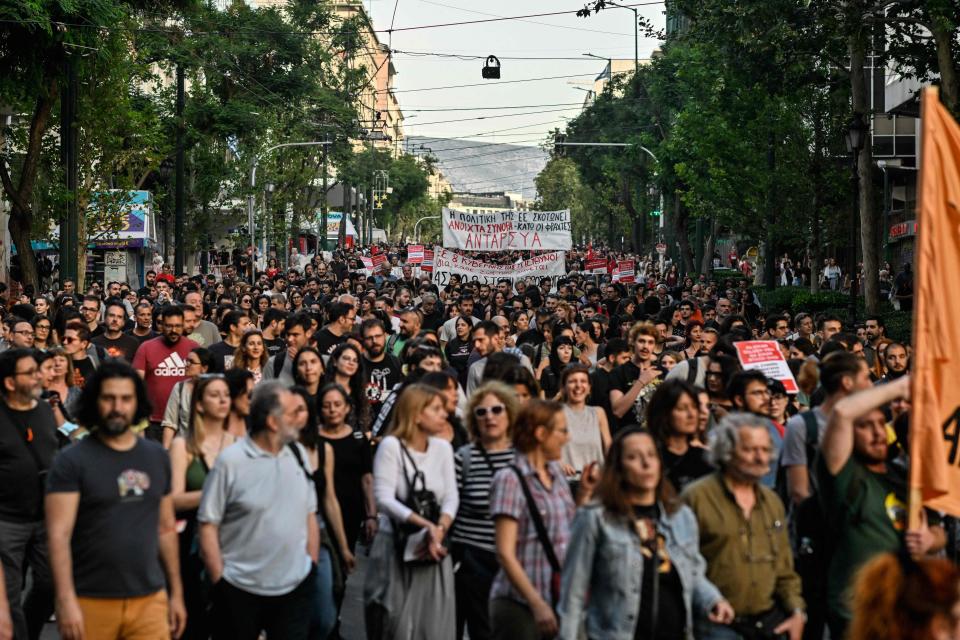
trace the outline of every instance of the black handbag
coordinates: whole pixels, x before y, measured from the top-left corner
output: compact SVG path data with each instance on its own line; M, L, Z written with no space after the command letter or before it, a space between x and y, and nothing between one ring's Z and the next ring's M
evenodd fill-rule
M400 441L400 446L404 456L408 459L414 470L412 479L407 473L406 465L402 463L402 467L408 490L407 498L401 501L415 513L432 523L438 524L441 514L441 508L434 492L426 489L424 474L418 467L404 444ZM422 527L408 522L401 522L399 527L401 531L408 535L418 532ZM419 481L420 489L416 488Z

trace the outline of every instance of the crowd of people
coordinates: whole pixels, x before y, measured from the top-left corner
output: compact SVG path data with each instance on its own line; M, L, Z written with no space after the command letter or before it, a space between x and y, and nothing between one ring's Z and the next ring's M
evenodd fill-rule
M140 288L121 282L93 283L83 292L67 279L52 292L27 293L4 304L0 348L0 556L0 638L37 639L52 616L63 639L148 638L321 640L351 635L348 626L361 624L370 640L391 639L804 639L960 638L960 585L952 520L930 510L914 530L906 522L910 346L889 339L880 316L851 327L835 316L764 311L746 279L677 278L643 265L629 284L584 271L584 253L570 253L565 277L480 283L454 276L441 288L398 247L385 247L386 266L367 273L355 255L318 256L284 272L272 264L251 283L229 264L222 274L187 275L148 271ZM735 343L768 339L780 347L800 390L789 395L783 382L741 365ZM362 562L363 620L342 619L343 592Z

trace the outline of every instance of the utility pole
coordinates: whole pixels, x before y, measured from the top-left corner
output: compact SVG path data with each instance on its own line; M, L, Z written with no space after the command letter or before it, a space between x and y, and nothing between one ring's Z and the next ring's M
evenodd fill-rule
M323 251L327 250L328 201L327 197L328 193L328 178L327 165L328 145L322 146L322 164L323 176L322 181L323 195L321 201L321 219L319 227L318 247Z
M185 192L184 188L185 158L184 122L185 86L184 71L182 63L178 63L176 70L176 117L177 121L175 171L175 211L174 244L175 251L174 264L174 273L178 276L184 272L185 252L185 240L184 236L185 228Z
M60 222L60 274L61 284L66 279L77 281L78 271L78 235L79 231L77 189L78 158L77 110L78 79L75 58L68 53L65 59L67 81L61 97L61 155L65 170L65 186L70 195Z

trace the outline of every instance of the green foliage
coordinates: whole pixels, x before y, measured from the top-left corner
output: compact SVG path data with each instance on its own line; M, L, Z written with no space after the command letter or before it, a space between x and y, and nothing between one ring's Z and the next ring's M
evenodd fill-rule
M793 314L803 311L811 313L818 313L833 309L844 309L849 301L849 296L833 290L812 294L808 289L800 287L779 287L772 290L758 290L757 294L764 309L769 312L788 311Z

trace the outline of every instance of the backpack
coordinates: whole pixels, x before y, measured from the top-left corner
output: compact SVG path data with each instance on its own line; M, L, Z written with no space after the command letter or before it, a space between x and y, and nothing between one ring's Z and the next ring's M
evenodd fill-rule
M279 376L283 368L286 354L286 351L282 351L275 356L274 355L273 370L273 378L275 379L279 378Z
M694 386L699 370L699 356L694 357L689 359L688 362L688 367L686 379L687 383Z

